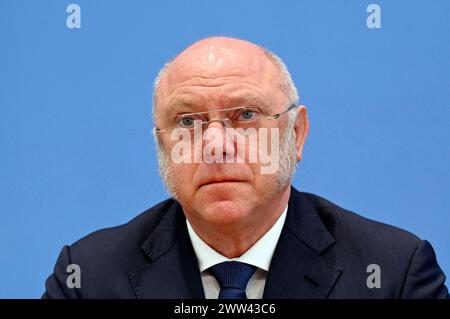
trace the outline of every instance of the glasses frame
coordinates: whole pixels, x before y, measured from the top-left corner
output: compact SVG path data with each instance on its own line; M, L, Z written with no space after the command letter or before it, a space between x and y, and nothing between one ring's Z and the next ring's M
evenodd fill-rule
M249 109L253 109L250 107L243 106L239 107L236 107L220 109L199 112L185 113L180 115L186 116L193 115L199 115L206 114L214 112L219 112L236 110L243 109L241 110ZM277 119L280 117L298 106L295 102L289 106L283 111L269 116L263 116L267 119ZM214 122L222 122L227 121L230 119L228 118L224 118L222 119L213 119L206 121L202 121L201 125L204 126L202 125L208 124ZM163 129L156 126L154 128L156 133L160 133L168 131L170 129Z

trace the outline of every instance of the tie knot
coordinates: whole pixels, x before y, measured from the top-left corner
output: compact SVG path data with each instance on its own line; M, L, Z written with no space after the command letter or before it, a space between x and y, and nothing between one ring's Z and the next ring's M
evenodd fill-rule
M211 272L218 282L221 289L221 293L225 290L231 290L239 291L245 295L245 290L249 280L255 271L256 267L245 263L234 261L227 261L215 265L210 268ZM237 295L235 298L239 298Z

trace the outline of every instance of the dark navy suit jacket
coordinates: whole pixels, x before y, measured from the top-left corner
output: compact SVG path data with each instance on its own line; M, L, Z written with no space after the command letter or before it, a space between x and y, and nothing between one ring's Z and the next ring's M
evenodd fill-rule
M403 230L367 219L346 210L316 195L300 192L292 188L286 220L270 266L264 291L264 298L448 298L448 290L444 284L445 277L437 262L433 249L429 243ZM181 206L172 198L151 208L124 225L95 232L73 244L62 249L52 275L47 280L44 298L205 298L196 257L191 244ZM81 272L81 288L68 288L66 281L71 272L66 272L68 264L79 264ZM380 265L380 288L368 288L367 279L372 273L367 271L367 266L373 264Z

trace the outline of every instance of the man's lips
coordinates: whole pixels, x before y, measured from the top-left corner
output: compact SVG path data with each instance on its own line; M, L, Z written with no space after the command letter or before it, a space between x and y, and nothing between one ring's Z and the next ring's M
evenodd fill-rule
M232 183L245 182L244 180L240 179L229 178L226 178L222 179L214 179L202 182L201 184L200 182L199 188L204 186L216 184L228 183Z

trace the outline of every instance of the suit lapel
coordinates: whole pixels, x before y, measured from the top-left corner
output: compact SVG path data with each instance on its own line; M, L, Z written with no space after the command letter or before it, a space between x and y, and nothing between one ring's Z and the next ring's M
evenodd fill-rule
M178 298L193 299L204 298L204 294L203 290L197 261L187 230L184 215L179 204L175 203L169 209L151 234L142 245L141 249L146 256L150 259L150 262L142 268L133 271L129 273L129 278L135 293L138 298Z
M287 218L274 254L269 271L264 292L264 298L312 298L316 299L327 298L342 270L334 262L323 257L322 253L336 241L326 228L316 211L316 209L307 195L299 192L292 188L289 202Z

